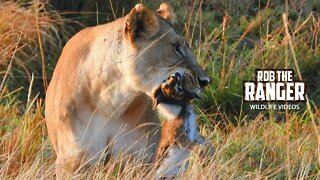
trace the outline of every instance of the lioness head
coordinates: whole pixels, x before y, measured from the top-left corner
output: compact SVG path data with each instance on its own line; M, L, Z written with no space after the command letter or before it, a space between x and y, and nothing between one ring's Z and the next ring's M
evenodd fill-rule
M198 64L190 48L183 37L176 31L172 25L175 19L174 13L171 7L164 3L162 3L157 11L153 12L142 4L137 4L126 17L126 23L124 29L124 36L125 42L130 48L127 50L129 55L123 63L127 76L136 88L147 93L148 95L152 96L152 91L156 88L173 73L178 72L182 73L187 72L191 72L194 80L198 81L199 89L205 86L209 83L209 79L206 73Z

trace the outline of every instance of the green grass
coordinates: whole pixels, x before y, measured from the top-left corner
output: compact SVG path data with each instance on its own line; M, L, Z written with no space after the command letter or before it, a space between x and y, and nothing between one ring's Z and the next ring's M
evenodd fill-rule
M212 82L205 90L203 99L195 102L202 134L210 138L216 150L214 156L200 160L195 153L191 159L191 165L183 178L217 178L230 179L275 178L279 179L302 178L316 179L320 177L320 110L320 3L315 0L300 2L288 1L288 27L293 49L291 50L282 15L287 11L284 2L262 0L254 1L245 0L241 3L234 1L213 0L215 1L196 1L188 6L184 1L175 1L170 3L175 7L179 20L178 27L192 47L199 62L208 72ZM25 25L25 29L21 28L26 21L34 22L33 19L25 18L29 11L34 18L34 7L27 3L22 6L10 6L15 11L20 10L20 14L13 16L16 20L5 21L0 18L0 45L1 49L0 62L0 79L2 83L6 72L8 75L0 92L0 175L5 179L35 179L54 178L54 164L55 156L47 136L44 120L42 57L44 58L46 73L49 81L57 59L64 44L71 35L71 28L67 20L43 6L39 6L39 21L43 23L38 29L34 26ZM271 110L261 111L249 110L249 104L242 101L243 80L253 80L256 68L294 69L296 80L298 68L307 85L308 103L299 103L301 110L288 112ZM132 178L136 179L152 176L154 172L143 168L141 162L129 163L121 174L119 170L120 156L104 166L97 165L88 171L75 173L74 178L92 178L103 179ZM9 28L16 21L19 27L12 33ZM156 3L145 3L151 7L156 8ZM0 12L4 10L5 4L0 4ZM8 67L13 56L12 67ZM39 44L38 33L42 36ZM40 45L44 50L41 56Z

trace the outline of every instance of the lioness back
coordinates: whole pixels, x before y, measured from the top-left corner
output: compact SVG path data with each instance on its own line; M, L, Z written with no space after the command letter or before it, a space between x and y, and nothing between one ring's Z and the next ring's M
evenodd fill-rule
M80 99L79 96L81 89L91 87L85 87L89 84L81 84L86 80L84 79L89 77L85 74L80 73L83 65L84 65L84 61L88 61L87 57L94 52L92 52L92 45L94 44L97 37L102 35L98 32L104 29L109 29L121 27L117 24L124 20L121 18L114 22L94 27L89 27L82 30L72 37L66 44L59 59L52 77L51 81L47 90L46 103L46 113L45 111L47 121L57 121L62 118L63 114L67 115L66 108L70 108L74 106L77 100ZM52 139L53 147L57 152L56 134L55 127L51 127L51 123L47 123L50 138ZM113 31L102 33L106 35L104 40L110 42L115 36L109 33L115 32ZM91 103L84 96L83 99L84 103ZM69 120L67 117L63 119ZM110 26L112 27L105 27Z

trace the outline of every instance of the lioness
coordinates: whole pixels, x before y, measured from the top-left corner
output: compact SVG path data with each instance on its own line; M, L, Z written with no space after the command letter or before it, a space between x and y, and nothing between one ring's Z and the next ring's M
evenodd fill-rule
M157 112L152 109L152 92L174 72L180 72L191 71L195 79L199 81L200 88L210 83L207 75L198 64L185 40L178 34L171 24L175 16L171 8L166 4L161 4L160 8L154 13L142 4L137 4L128 15L106 24L84 29L71 38L65 46L56 67L46 95L45 117L50 140L57 155L56 166L57 177L67 171L71 172L85 165L91 165L99 161L104 155L116 155L120 153L126 153L145 162L153 162L155 157L160 137L160 124Z

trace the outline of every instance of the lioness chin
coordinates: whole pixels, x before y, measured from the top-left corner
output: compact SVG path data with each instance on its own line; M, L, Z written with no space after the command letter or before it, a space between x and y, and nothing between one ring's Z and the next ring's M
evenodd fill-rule
M149 163L154 161L160 138L160 124L157 112L153 110L151 97L154 90L174 72L182 72L190 71L199 84L198 90L209 83L209 79L207 75L197 63L188 45L172 26L175 16L171 8L166 4L161 4L159 9L155 13L141 4L137 4L128 15L106 24L84 29L71 38L65 46L53 74L46 96L45 116L49 137L57 156L56 165L57 178L68 172L72 172L82 167L90 166L104 159L105 156L114 156L120 153L129 155L144 162Z

